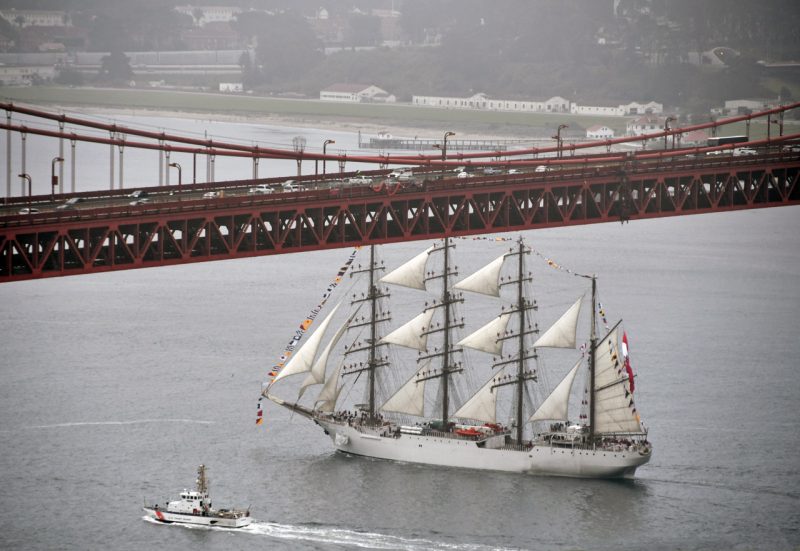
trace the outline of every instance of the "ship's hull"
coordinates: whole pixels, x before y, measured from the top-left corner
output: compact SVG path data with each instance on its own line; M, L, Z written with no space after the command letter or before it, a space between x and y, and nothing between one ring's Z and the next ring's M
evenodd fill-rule
M536 475L593 478L632 478L637 468L650 460L650 451L643 452L638 449L618 451L539 445L524 449L519 449L512 446L487 447L487 443L469 439L410 434L389 434L339 423L321 420L316 420L330 436L336 449L349 454L389 460L461 468L524 473Z
M248 525L252 522L252 518L248 516L233 518L220 517L215 515L205 516L181 513L176 513L144 506L144 510L147 516L159 522L166 523L174 523L231 528L240 528Z

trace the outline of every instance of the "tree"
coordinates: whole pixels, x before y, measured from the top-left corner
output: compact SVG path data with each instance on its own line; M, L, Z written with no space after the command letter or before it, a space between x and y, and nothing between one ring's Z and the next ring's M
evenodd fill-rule
M117 49L109 54L101 58L101 66L98 78L101 80L117 82L129 81L133 74L130 64L130 58L124 54L123 50Z

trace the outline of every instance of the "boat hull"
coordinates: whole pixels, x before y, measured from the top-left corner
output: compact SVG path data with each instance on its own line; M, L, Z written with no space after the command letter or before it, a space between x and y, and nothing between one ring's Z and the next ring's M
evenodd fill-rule
M233 518L226 518L213 515L207 516L169 512L164 510L147 507L143 508L148 517L159 522L167 524L172 523L207 526L211 526L229 528L240 528L251 524L252 518L248 516Z
M356 455L403 462L472 469L523 473L536 475L593 478L632 478L637 468L650 460L650 452L642 453L637 450L615 451L536 445L526 449L507 447L492 448L479 446L479 442L475 440L427 435L403 434L388 434L363 428L317 420L330 436L336 449L341 452Z

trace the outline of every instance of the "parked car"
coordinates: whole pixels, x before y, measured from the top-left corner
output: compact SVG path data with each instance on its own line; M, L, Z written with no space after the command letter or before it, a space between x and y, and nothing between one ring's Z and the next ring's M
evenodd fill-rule
M83 199L78 197L74 197L76 198L71 198L67 200L64 204L60 205L56 208L60 210L72 208L74 208L76 204L83 201Z
M221 196L221 192L219 191L210 191L203 194L203 198L216 198Z
M255 186L248 189L248 193L272 194L274 190L272 187L266 184L259 184Z

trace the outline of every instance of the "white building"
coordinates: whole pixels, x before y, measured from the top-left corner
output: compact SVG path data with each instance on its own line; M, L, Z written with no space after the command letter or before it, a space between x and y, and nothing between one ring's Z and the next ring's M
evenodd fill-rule
M626 115L636 115L659 114L663 114L663 104L652 101L646 103L633 102L618 106L623 109Z
M69 26L69 19L64 11L48 10L26 10L4 9L0 11L0 16L15 27L19 26L26 27L32 26L51 27L60 27Z
M416 106L452 109L465 109L480 110L526 112L553 113L562 113L569 112L570 102L564 98L556 96L543 101L494 99L483 93L478 93L469 97L416 96L412 96L412 104Z
M586 131L586 137L589 139L609 139L614 137L614 130L604 125L596 125L589 127Z
M325 89L320 92L320 100L328 101L347 102L352 102L357 103L359 102L394 103L397 98L386 91L374 85L355 84L337 83Z
M654 133L663 130L666 118L651 115L648 115L629 121L626 126L626 132L628 136L637 136L645 134Z
M571 113L578 115L603 116L624 116L625 112L623 106L598 106L580 105L573 103L571 106Z
M724 104L724 113L729 114L737 114L752 111L759 111L771 109L777 106L777 102L771 99L755 98L745 99L727 100Z
M52 80L58 72L54 66L4 66L0 65L0 84L8 86L23 86L30 85L38 78L45 80Z
M605 105L596 106L572 104L571 109L571 113L580 115L603 116L620 116L635 115L658 114L663 113L663 105L654 101L646 103L632 102L615 106Z
M239 82L219 82L219 92L242 92L244 91L243 87L243 83Z
M187 5L183 6L177 6L173 9L178 12L192 17L196 26L202 27L209 23L216 22L223 22L228 23L233 21L243 11L242 8L230 6L198 6Z

